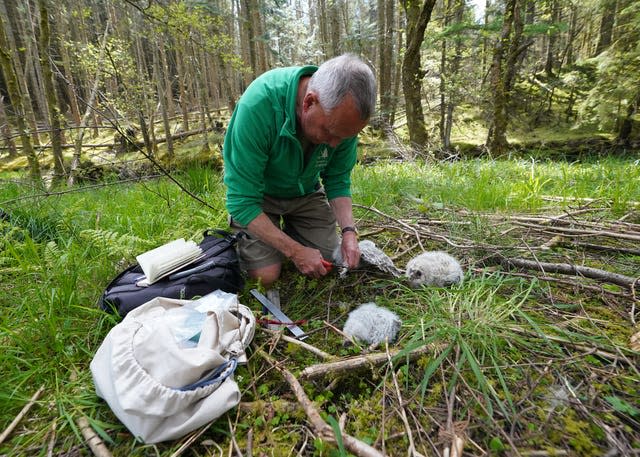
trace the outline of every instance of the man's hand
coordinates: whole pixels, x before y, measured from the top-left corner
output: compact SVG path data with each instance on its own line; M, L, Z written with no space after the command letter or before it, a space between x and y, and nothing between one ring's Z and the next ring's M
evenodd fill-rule
M341 252L344 266L346 266L350 269L356 268L359 264L361 255L358 243L357 236L354 232L348 231L343 234L342 242L341 247Z
M324 260L320 251L319 250L301 245L294 250L290 258L293 262L299 271L304 274L313 278L316 278L324 276L328 273L331 268L331 264L329 264Z

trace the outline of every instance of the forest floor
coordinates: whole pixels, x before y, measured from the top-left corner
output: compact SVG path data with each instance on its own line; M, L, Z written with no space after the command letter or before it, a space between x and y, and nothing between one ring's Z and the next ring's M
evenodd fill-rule
M85 432L96 431L93 441L116 456L232 455L236 456L451 455L565 456L640 455L639 329L640 310L640 191L633 183L640 175L637 159L609 159L598 153L590 164L519 159L473 159L447 163L380 161L358 167L354 175L354 199L360 238L373 241L402 269L416 253L441 249L459 259L466 274L463 283L447 288L431 287L409 288L405 278L395 278L373 268L359 268L341 278L335 272L322 279L306 279L287 265L277 286L284 311L299 321L309 336L302 344L284 331L273 333L260 326L251 345L248 362L234 374L243 394L241 403L218 420L179 440L155 445L138 443L94 392L88 364L115 319L100 312L94 304L108 281L141 251L180 236L197 239L203 228L224 226L223 186L215 162L176 173L182 184L215 207L206 209L164 178L125 184L113 182L80 193L32 195L16 182L4 181L0 206L16 217L1 221L0 291L3 388L0 392L0 429L9 431L0 441L0 455L89 456ZM372 348L347 342L341 330L350 310L371 301L396 313L403 322L396 342ZM248 291L258 285L249 282L238 298L260 317L261 307ZM181 146L198 161L203 145L193 138ZM20 411L37 390L40 397L23 416Z

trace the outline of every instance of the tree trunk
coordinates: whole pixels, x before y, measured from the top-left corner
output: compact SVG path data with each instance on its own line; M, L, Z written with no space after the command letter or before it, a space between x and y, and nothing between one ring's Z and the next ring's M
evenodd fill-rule
M443 68L444 72L448 75L450 81L445 88L446 97L444 101L445 106L441 113L441 133L443 149L447 151L451 149L451 134L453 122L453 116L454 110L458 103L459 84L458 80L460 66L462 59L462 48L463 46L461 37L456 37L454 49L454 55L447 70ZM454 15L454 23L459 24L462 22L466 5L465 0L456 0Z
M26 76L26 72L19 57L20 53L13 34L10 18L16 18L20 15L16 11L7 9L12 6L0 0L0 18L5 18L4 31L5 42L3 48L11 58L13 69L21 96L30 102L23 105L24 114L27 118L23 120L31 126L30 133L32 142L36 144L40 143L36 118L32 105Z
M9 158L12 159L17 157L17 150L14 141L13 141L11 128L8 120L4 106L4 96L0 95L0 133L1 133L5 143Z
M611 45L616 13L616 0L603 0L602 5L602 16L600 24L599 39L596 47L595 56L606 50Z
M331 53L327 57L332 57L336 56L340 54L341 32L341 23L339 13L339 9L338 0L330 0L329 9L329 13L330 19L329 24L331 28Z
M495 45L493 55L492 64L490 70L490 84L492 92L492 103L490 116L491 116L488 135L486 142L486 146L493 155L498 156L503 155L508 147L506 132L508 122L507 115L508 94L507 85L508 85L507 76L509 69L505 68L506 60L511 43L511 38L514 21L514 17L517 11L517 0L507 0L505 6L505 10L502 30L499 38Z
M24 25L26 29L22 30L25 46L26 44L26 56L25 79L30 79L30 94L32 100L38 108L39 120L43 121L48 123L47 104L45 100L43 78L41 72L41 67L37 64L41 59L36 38L38 35L34 23L36 21L35 16L31 11L31 7L30 2L24 2Z
M553 77L554 75L553 70L555 66L556 52L557 32L553 29L548 35L545 65L545 72L548 77ZM549 6L550 10L551 21L554 26L559 22L559 7L558 0L552 0Z
M73 187L75 180L75 173L80 164L81 160L84 135L86 131L86 123L94 112L94 104L97 94L100 82L102 70L102 66L97 64L92 88L90 92L85 111L77 130L76 138L74 142L74 152L67 180L67 187ZM110 23L107 22L100 46L99 56L98 58L100 63L104 58L105 51L110 27Z
M30 169L30 175L33 181L37 182L41 182L41 177L40 166L31 141L26 123L25 107L29 102L22 93L18 81L18 77L15 72L13 64L13 57L10 51L7 40L5 30L4 19L0 16L0 67L2 70L8 94L13 108L15 121L21 141L23 154L27 157Z
M49 120L52 150L54 158L54 171L53 182L58 183L64 179L64 168L62 148L61 129L61 115L58 109L58 98L54 83L53 72L51 67L49 51L50 43L50 30L46 0L38 0L38 6L40 17L39 53L41 69L44 86L48 112Z
M167 90L163 86L163 80L167 81L163 76L160 66L160 54L157 49L154 52L154 73L157 86L157 94L161 109L161 113L163 122L167 146L167 157L171 160L174 156L174 151L168 112L168 105L166 97Z
M379 75L380 113L380 120L383 131L387 131L390 126L390 120L393 107L392 72L393 65L394 27L394 2L390 1L378 0L377 4L378 10L378 31L379 53Z
M625 119L621 122L621 126L618 134L617 141L623 144L628 145L630 141L631 135L633 128L634 117L638 111L640 107L640 89L636 95L634 99L629 102Z
M184 57L186 53L186 49L182 49L181 52L177 52L176 59L178 90L178 98L181 111L183 127L183 131L189 131L189 108L190 102L187 89L186 91L187 81L192 78L187 73L186 65L184 65Z
M405 10L407 19L407 27L406 48L402 66L402 80L405 99L407 122L410 140L413 147L420 149L426 147L428 136L424 121L422 105L422 83L425 73L421 66L421 60L420 51L427 25L429 23L436 0L426 0L420 5L417 0L403 0L403 6Z

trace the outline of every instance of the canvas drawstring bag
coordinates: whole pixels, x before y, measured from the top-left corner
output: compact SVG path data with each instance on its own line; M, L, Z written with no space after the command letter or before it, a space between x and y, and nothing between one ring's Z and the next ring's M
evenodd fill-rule
M132 434L146 443L155 443L179 438L201 426L216 419L240 402L240 391L232 376L238 363L246 362L245 350L252 340L255 329L255 319L250 309L239 303L236 296L219 290L194 301L156 298L133 310L109 332L90 364L97 395L106 401L114 413Z

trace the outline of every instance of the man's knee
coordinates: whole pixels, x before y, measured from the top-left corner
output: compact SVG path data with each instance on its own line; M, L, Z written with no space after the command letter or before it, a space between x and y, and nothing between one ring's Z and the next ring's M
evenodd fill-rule
M259 279L261 283L264 287L268 287L272 284L279 278L281 270L281 264L279 263L264 267L253 270L249 270L248 273L250 277L255 279Z

